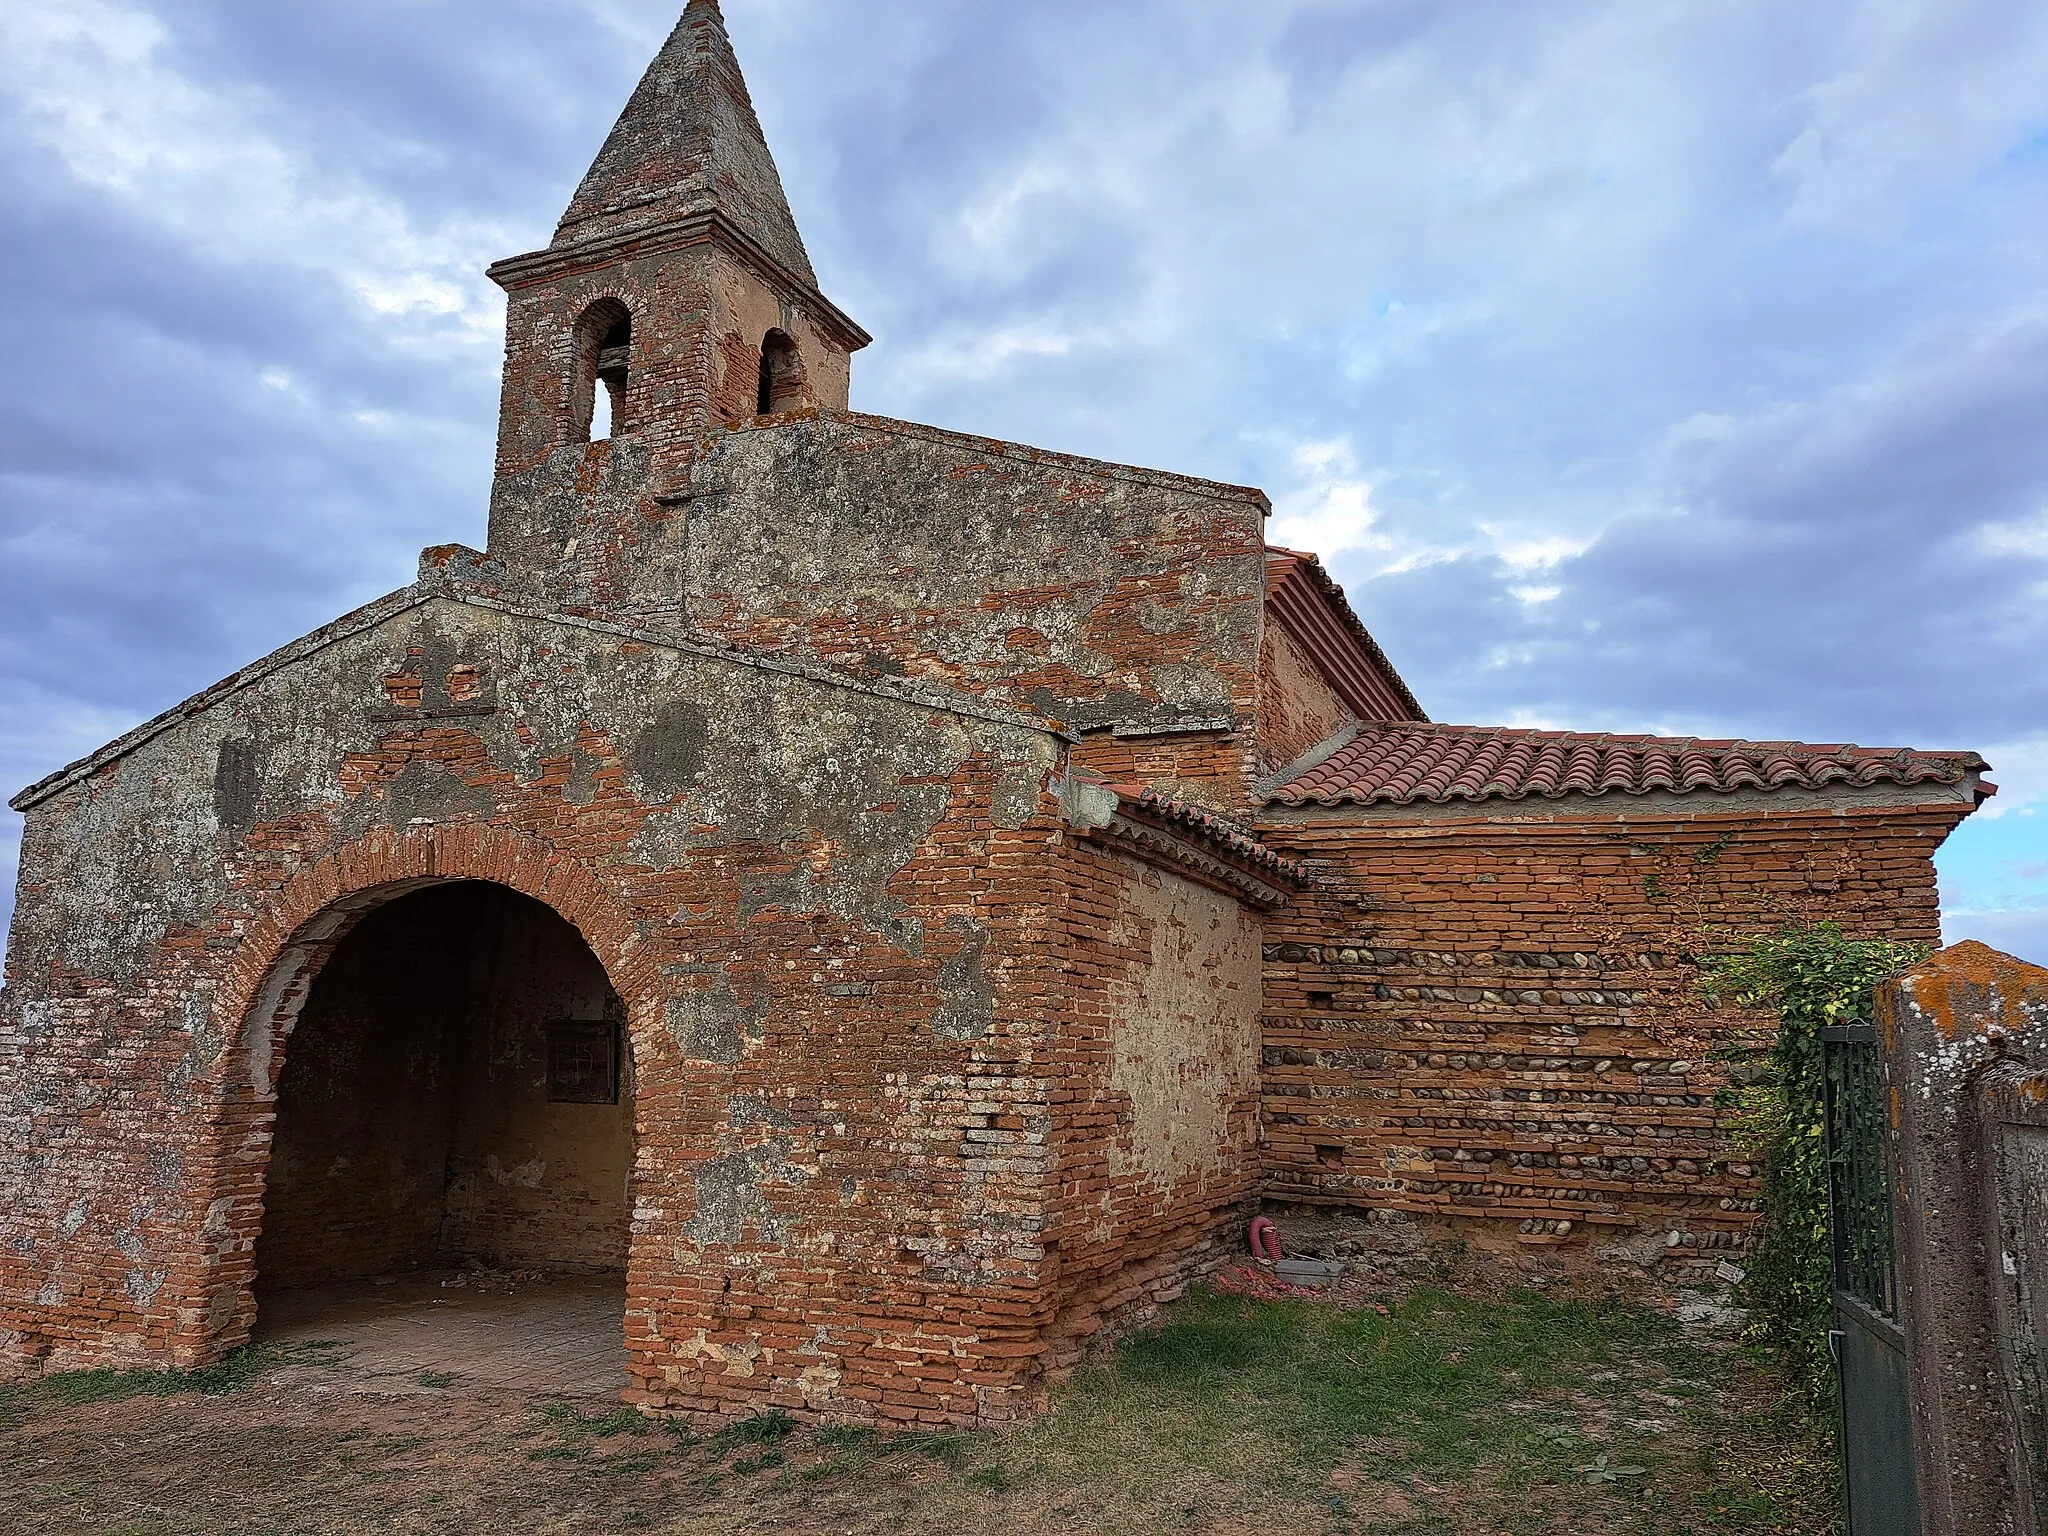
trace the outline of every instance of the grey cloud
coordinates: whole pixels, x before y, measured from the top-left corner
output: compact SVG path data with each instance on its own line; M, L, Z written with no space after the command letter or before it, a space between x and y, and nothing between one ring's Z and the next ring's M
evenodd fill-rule
M1382 577L1361 557L1338 558L1360 608L1438 716L1975 744L2030 736L2043 716L2037 563L1972 531L2048 506L2048 370L2036 304L2047 165L2012 85L2047 67L2040 30L1988 31L1988 8L1929 0L1826 0L1804 7L1546 1L1503 8L1386 0L1063 0L995 7L978 0L726 0L726 10L824 286L879 337L856 364L856 405L1286 491L1301 443L1346 443L1390 535L1455 556ZM408 575L420 544L481 537L498 359L474 312L379 311L292 220L265 222L230 183L199 233L153 211L147 190L90 184L67 166L0 59L0 242L14 280L0 306L0 768L22 782ZM161 66L233 105L240 131L287 163L294 218L335 190L388 202L415 229L485 260L541 241L682 0L120 0L162 24ZM1881 168L1887 226L1794 219L1809 184L1783 158L1811 130ZM1586 552L1534 576L1491 552L1518 538L1569 537ZM1884 18L1940 34L1900 86ZM1939 153L1897 160L1946 101L1970 105ZM1513 595L1531 583L1560 589L1536 607Z
M2048 317L2027 313L1976 329L1927 337L1867 382L1839 388L1815 403L1767 409L1746 420L1691 423L1673 435L1658 510L1620 517L1585 551L1535 578L1476 557L1366 583L1357 594L1399 656L1409 644L1460 718L1500 719L1521 708L1554 718L1689 724L1752 734L1961 746L2026 737L2048 719L2047 526L2035 554L1997 539L1996 528L2032 528L2048 497ZM1532 583L1561 589L1548 603L1524 604L1511 591Z

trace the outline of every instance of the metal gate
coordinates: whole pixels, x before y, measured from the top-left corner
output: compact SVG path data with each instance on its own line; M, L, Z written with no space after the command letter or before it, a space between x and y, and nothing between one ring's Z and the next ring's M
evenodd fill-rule
M1897 1318L1886 1091L1874 1027L1865 1023L1822 1029L1833 1309L1837 1326L1829 1338L1838 1371L1849 1536L1921 1536L1905 1339Z

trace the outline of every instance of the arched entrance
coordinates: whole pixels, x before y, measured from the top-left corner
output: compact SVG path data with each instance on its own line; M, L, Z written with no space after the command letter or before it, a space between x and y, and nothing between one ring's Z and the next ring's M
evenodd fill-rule
M312 978L283 1052L255 1263L258 1336L347 1338L358 1374L469 1379L490 1385L615 1391L624 1385L623 1319L633 1156L633 1075L624 1008L603 967L578 931L544 903L485 880L452 880L399 894L358 918ZM542 1356L581 1337L588 1346L551 1379Z

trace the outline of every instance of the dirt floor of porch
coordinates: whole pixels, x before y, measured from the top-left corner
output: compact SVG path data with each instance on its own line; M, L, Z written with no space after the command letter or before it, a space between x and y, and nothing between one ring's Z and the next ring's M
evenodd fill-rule
M342 1285L276 1293L259 1299L256 1346L304 1363L281 1366L276 1378L281 1386L394 1396L451 1391L569 1399L616 1400L625 1387L624 1275L543 1273L470 1268L425 1270Z

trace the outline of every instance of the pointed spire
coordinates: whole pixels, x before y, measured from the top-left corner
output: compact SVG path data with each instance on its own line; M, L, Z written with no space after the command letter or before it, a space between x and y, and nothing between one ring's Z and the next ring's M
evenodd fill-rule
M653 228L694 216L715 212L805 286L815 290L816 280L764 137L716 0L691 0L680 21L644 77L565 213L553 242L553 249Z

